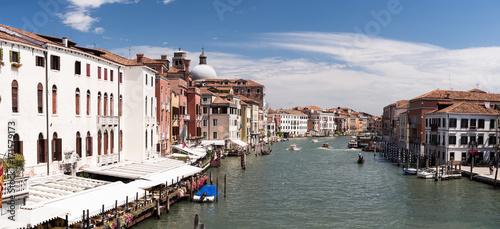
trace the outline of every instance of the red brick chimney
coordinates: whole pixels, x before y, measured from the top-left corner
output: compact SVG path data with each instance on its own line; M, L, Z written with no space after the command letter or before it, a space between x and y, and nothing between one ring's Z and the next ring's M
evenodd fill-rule
M142 59L144 55L145 54L140 53L135 55L137 56L137 62L140 63L142 63Z

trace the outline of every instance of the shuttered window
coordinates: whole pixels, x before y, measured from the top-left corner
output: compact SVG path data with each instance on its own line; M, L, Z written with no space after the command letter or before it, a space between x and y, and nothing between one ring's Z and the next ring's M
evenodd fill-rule
M86 66L86 70L87 74L86 72L87 77L90 77L91 76L90 69L90 64L87 64Z
M75 74L77 75L81 75L81 62L79 61L75 61Z
M38 113L43 113L43 86L40 82L37 87L37 103Z
M36 56L36 66L40 67L44 67L45 65L45 58L41 56Z
M10 62L15 62L20 63L20 53L15 51L10 51Z
M60 70L60 58L59 56L51 55L51 69L54 70Z
M104 114L102 115L106 116L108 115L108 111L107 113L108 109L107 110L108 106L107 108L108 102L108 97L106 93L104 95L104 104L103 102L104 110Z
M12 111L13 113L17 113L19 112L18 105L18 84L16 80L15 79L12 83Z
M119 116L122 116L122 97L120 94L119 101Z
M110 80L112 83L113 79L113 72L114 74L113 70L110 70Z
M119 75L119 82L122 83L123 75L124 74L120 72Z
M112 93L110 96L110 110L109 108L110 112L110 116L113 116L113 112L114 100Z
M57 114L57 87L54 85L52 88L52 114Z
M97 106L98 115L101 115L101 108L100 110L101 104L101 95L99 91L98 95Z
M101 79L101 67L98 67L98 79Z
M75 107L76 115L80 115L80 92L78 88L77 88L75 92Z
M104 68L104 80L107 80L107 68Z
M0 61L3 60L3 48L0 48Z
M90 101L91 97L90 94L91 96L89 89L87 92L86 110L86 114L89 115L90 115Z

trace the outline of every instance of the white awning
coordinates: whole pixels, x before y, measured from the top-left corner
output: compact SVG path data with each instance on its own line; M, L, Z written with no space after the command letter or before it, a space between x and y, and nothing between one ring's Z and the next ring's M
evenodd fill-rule
M28 224L34 227L58 217L63 218L69 213L68 209L41 206L37 208L28 210L23 208L16 210L15 221L8 220L17 224L6 224L0 219L0 228L26 228ZM10 214L5 215L10 217Z
M244 147L248 146L248 144L240 140L236 139L231 139L232 142L242 147Z
M191 159L196 160L200 158L201 157L190 155L177 153L173 153L167 156L170 157L189 157Z
M202 169L194 166L184 165L177 168L162 172L148 176L143 178L145 180L137 180L129 183L129 185L137 188L146 189L168 182L168 186L176 183L178 178L180 181L183 177L186 178L191 176L202 171Z
M214 145L219 146L224 146L224 140L202 140L201 143L202 146Z
M206 150L205 152L201 152L197 150L189 149L191 148L185 147L183 149L182 145L173 145L172 147L178 150L183 151L189 154L196 155L194 156L199 156L201 158L205 156L206 154Z
M47 202L44 206L54 208L68 209L70 214L68 216L69 223L70 225L82 220L82 211L89 209L90 218L101 213L102 206L104 203L104 210L107 211L114 208L115 204L115 200L117 200L119 206L124 205L127 195L130 202L136 198L136 194L137 192L140 198L144 196L144 191L133 186L118 181L113 183L70 195L66 196L62 198Z
M0 218L0 228L5 229L12 229L25 228L29 228L26 226L28 225L22 222L16 221L15 221L5 218L7 217L4 217ZM5 216L10 216L10 214L6 214Z

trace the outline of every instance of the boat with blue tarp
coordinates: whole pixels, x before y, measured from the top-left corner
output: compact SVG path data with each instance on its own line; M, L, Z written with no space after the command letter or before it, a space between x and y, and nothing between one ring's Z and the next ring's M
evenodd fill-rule
M213 185L204 185L198 192L194 194L193 199L193 201L198 202L214 202L216 198L217 194L217 187Z

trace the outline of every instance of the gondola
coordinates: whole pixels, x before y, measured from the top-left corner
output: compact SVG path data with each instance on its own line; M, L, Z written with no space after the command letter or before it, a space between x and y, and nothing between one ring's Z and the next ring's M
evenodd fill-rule
M359 157L357 161L358 164L363 164L365 160L363 157Z

